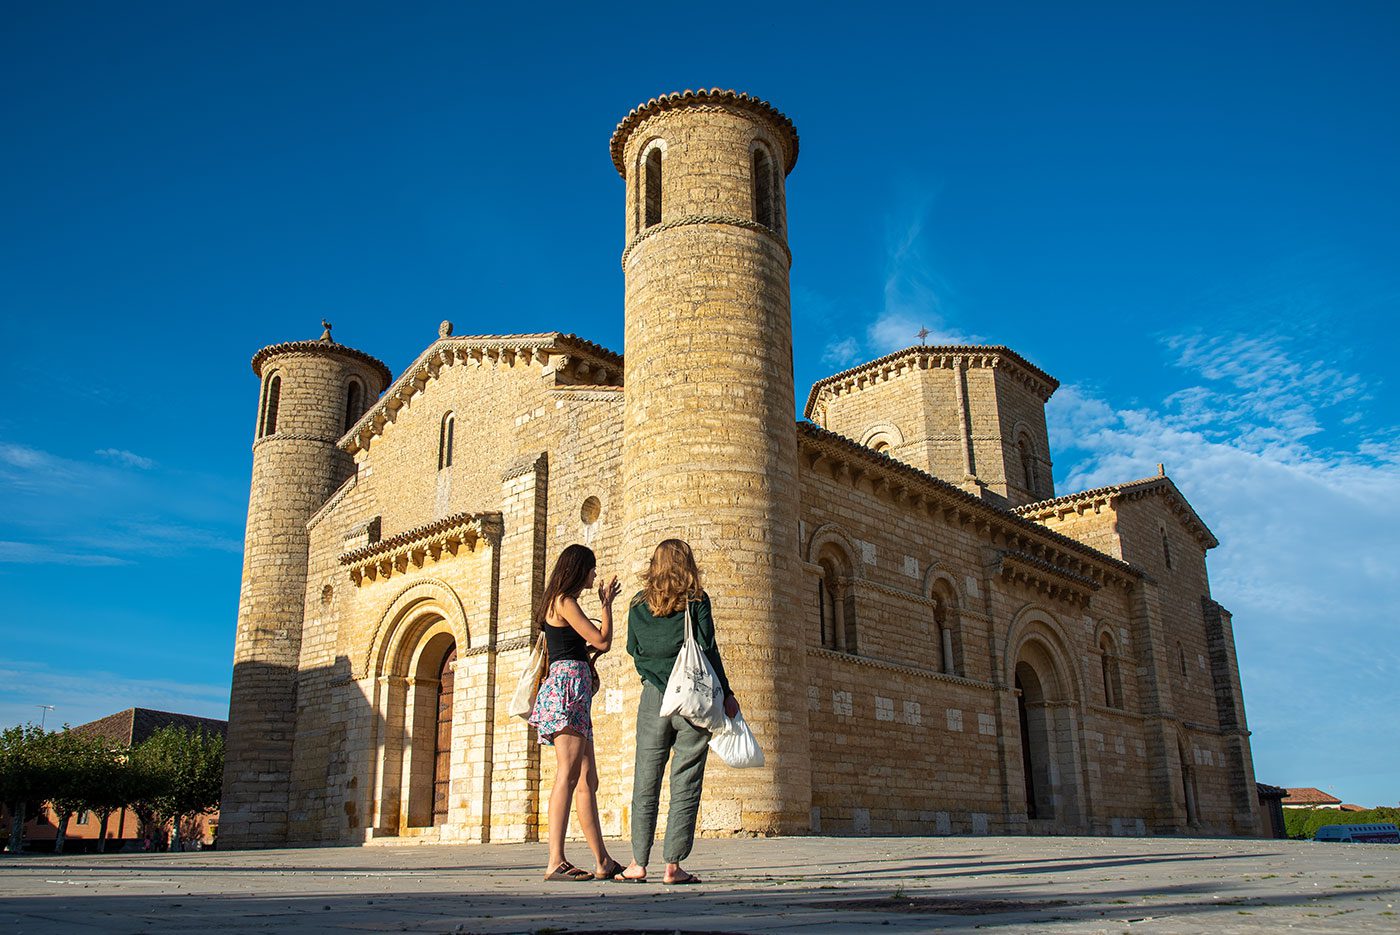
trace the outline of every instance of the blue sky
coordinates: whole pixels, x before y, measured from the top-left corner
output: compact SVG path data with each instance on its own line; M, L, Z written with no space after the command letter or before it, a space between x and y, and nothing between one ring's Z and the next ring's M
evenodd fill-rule
M803 150L788 187L798 394L826 373L911 343L922 325L938 339L1008 344L1064 381L1050 408L1058 492L1149 475L1160 460L1223 542L1211 557L1214 596L1233 611L1259 779L1281 785L1317 785L1365 805L1400 801L1396 542L1400 489L1394 322L1399 301L1400 8L1392 3L766 5L624 8L378 3L66 3L10 2L0 44L6 144L0 148L0 308L9 356L0 443L0 723L18 723L55 704L50 720L78 722L132 705L225 715L256 392L247 359L265 343L316 336L326 316L340 339L403 368L450 318L460 333L571 330L621 350L623 191L607 157L610 131L632 106L659 92L714 85L763 95L796 121Z

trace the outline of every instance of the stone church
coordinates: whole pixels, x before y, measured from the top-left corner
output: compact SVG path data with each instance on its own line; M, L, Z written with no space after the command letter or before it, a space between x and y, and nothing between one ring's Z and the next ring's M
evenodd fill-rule
M625 185L625 357L571 333L456 335L450 323L397 378L381 362L330 337L269 345L251 359L260 384L219 843L237 848L305 843L528 841L541 836L554 764L527 724L504 709L530 651L532 612L553 558L570 542L588 543L631 594L653 545L671 535L691 541L704 571L730 680L768 757L765 769L733 771L714 758L700 816L707 834L1259 834L1260 818L1229 612L1211 599L1205 559L1217 539L1165 474L1066 495L1054 491L1044 408L1058 382L1007 346L913 346L818 381L797 419L793 375L785 180L798 159L798 135L787 116L750 95L714 90L659 96L628 113L611 138L611 158ZM599 662L603 685L594 703L604 831L622 835L629 823L633 722L641 685L621 644Z

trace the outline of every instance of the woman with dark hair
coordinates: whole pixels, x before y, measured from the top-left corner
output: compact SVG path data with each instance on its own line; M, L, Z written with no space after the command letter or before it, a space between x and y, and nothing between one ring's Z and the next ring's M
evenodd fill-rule
M592 697L599 687L592 661L611 648L613 626L612 605L620 589L616 577L596 587L601 606L601 621L597 626L582 612L577 597L595 584L597 558L586 546L574 544L564 548L549 578L535 619L547 639L549 670L540 685L529 723L537 728L540 743L555 747L557 771L549 806L548 864L545 877L546 881L577 881L614 878L623 868L609 854L603 841L596 801L598 783L591 718ZM596 861L596 872L583 871L564 858L564 844L570 807L576 790L579 823Z
M702 588L701 575L689 544L679 539L668 539L657 545L644 578L644 589L634 597L629 611L627 649L643 682L636 724L636 747L631 822L633 861L617 879L628 882L645 881L658 818L660 791L668 759L671 763L670 805L663 847L664 873L662 882L667 885L700 883L700 879L681 868L681 862L691 853L711 731L691 723L679 714L663 717L659 711L669 677L684 641L686 613L691 615L694 635L724 690L724 714L732 719L741 709L729 685L716 642L709 595Z

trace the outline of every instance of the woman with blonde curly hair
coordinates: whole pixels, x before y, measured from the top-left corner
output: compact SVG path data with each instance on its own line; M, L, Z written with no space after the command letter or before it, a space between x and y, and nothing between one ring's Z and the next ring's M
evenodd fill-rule
M729 718L738 713L740 707L730 688L716 643L709 596L702 590L700 573L689 545L680 539L668 539L657 545L644 578L644 589L633 598L628 617L627 649L643 682L636 727L636 751L631 826L633 861L616 879L635 882L645 881L658 817L660 790L667 761L671 760L670 806L663 850L665 885L700 883L699 878L683 870L679 863L691 853L711 731L695 726L678 714L662 718L659 712L666 684L684 640L685 611L689 605L695 638L714 669L724 692L724 709Z

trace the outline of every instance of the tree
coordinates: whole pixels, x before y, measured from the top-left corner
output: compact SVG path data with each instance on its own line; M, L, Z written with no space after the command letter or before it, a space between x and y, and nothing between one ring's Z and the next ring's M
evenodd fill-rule
M98 849L99 854L105 851L110 815L140 798L142 793L139 782L139 775L130 762L130 749L111 743L107 749L111 760L105 771L106 780L92 790L86 805L100 820Z
M98 809L96 804L111 793L112 774L116 766L116 746L103 736L73 730L64 726L63 731L49 734L48 759L50 764L48 796L58 830L53 842L53 853L62 854L69 830L69 819L73 814ZM106 833L105 823L101 833Z
M157 731L132 751L132 762L147 787L139 802L171 825L171 845L173 849L182 849L181 821L188 816L207 814L218 807L222 789L224 738L201 728L191 731L174 725Z
M11 854L19 853L23 846L23 829L29 804L43 799L47 792L51 765L48 758L49 735L40 727L30 724L6 729L0 736L0 800L10 809L12 817L8 848Z
M69 819L74 813L89 810L93 802L101 798L110 781L115 759L114 745L106 738L66 728L48 737L47 757L50 767L47 793L50 806L55 815L57 830L54 846L55 854L63 851Z

